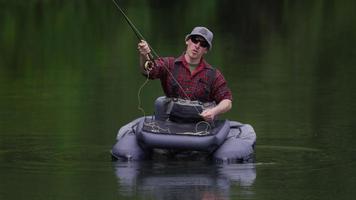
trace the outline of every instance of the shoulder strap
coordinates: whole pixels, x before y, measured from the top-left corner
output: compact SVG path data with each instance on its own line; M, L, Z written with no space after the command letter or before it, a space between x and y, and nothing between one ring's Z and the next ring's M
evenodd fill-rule
M211 92L216 75L216 69L212 67L207 71L208 83L208 87L205 88L205 94L203 99L204 101L208 101L209 100L209 96Z
M179 68L179 66L177 62L175 62L173 68L173 78L171 79L172 83L171 81L172 89L172 94L170 95L177 95L175 96L171 96L174 97L179 97L177 96L179 88L178 83L174 80L178 80Z

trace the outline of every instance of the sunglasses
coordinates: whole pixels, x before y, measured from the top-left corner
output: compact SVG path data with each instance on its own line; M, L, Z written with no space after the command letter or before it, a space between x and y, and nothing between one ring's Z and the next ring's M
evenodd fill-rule
M208 42L204 41L206 40L202 38L197 36L194 36L189 39L195 44L197 44L199 41L199 45L204 48L208 48L209 46Z

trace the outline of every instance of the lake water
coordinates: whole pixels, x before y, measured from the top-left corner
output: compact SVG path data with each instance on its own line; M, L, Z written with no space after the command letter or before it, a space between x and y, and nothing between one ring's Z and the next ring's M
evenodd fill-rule
M256 164L215 164L202 161L160 160L141 162L112 162L109 152L115 141L116 133L121 126L143 114L137 109L138 90L145 80L138 72L137 39L111 1L80 1L32 0L28 1L0 1L0 200L37 199L267 199L353 199L356 195L356 123L355 119L356 109L356 28L355 3L351 1L194 1L120 1L121 5L158 54L178 56L184 51L184 38L196 24L207 26L215 33L212 51L205 58L223 72L234 95L233 109L223 117L252 125L257 133ZM155 98L163 94L157 81L150 81L143 89L140 96L146 113L151 115Z

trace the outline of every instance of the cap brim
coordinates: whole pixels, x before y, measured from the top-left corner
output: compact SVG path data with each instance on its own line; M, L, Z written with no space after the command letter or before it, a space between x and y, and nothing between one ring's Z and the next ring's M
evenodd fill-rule
M205 40L209 45L208 49L210 50L212 45L211 46L211 42L210 44L207 39L204 35L200 34L196 33L198 34L190 34L186 35L185 40L186 41L192 36L200 36L204 38Z

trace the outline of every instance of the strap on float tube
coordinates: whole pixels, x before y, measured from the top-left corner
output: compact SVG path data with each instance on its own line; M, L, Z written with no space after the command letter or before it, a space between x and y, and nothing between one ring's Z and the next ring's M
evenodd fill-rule
M112 0L115 5L124 17L126 21L129 25L135 34L139 41L144 40L146 41L143 36L132 22L128 17L120 6L117 0ZM145 64L145 68L147 67L149 71L150 69L150 68L154 67L155 64L153 55L150 53L148 54L147 55L147 60ZM183 87L179 83L173 75L165 65L163 65L166 70L172 78L177 84L178 86L182 91L185 97L189 100L191 100L185 91ZM153 48L152 48L148 43L149 47L156 58L159 58L159 56ZM201 113L200 112L197 107L194 106L195 110L196 108L197 113Z

